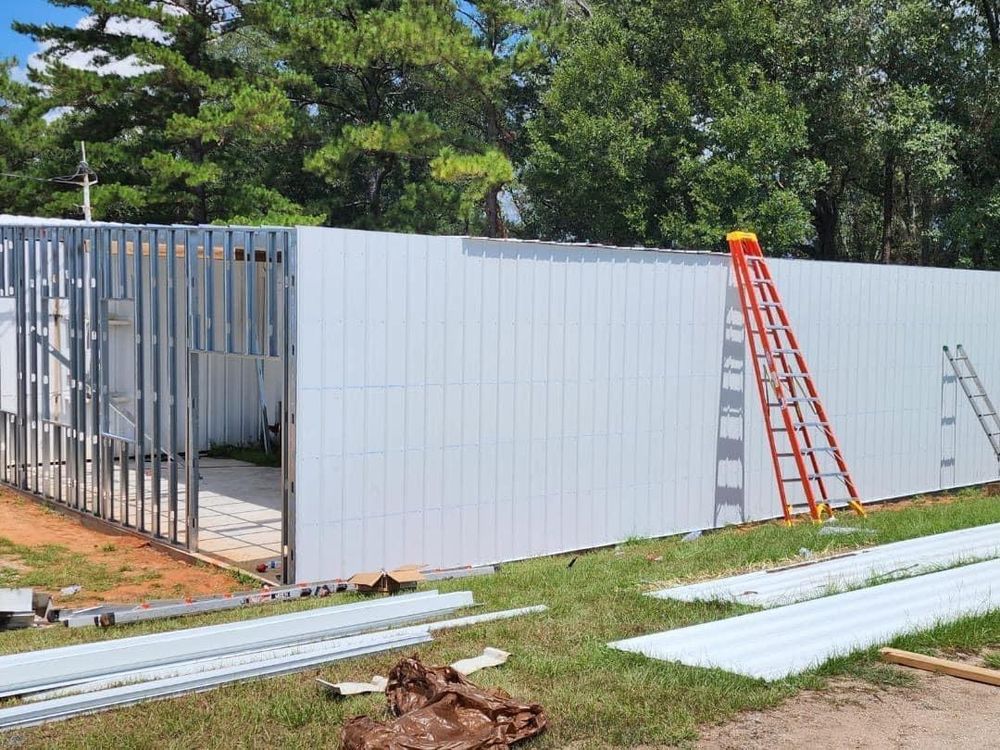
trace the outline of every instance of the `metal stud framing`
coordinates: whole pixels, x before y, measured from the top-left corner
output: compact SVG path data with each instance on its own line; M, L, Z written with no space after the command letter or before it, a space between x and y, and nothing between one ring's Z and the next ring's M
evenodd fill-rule
M12 314L16 334L0 357L0 368L16 368L16 394L6 394L0 409L0 482L193 551L198 547L198 469L200 390L206 354L253 358L260 373L265 359L282 362L283 540L286 579L293 575L294 439L294 230L268 228L101 226L4 226L0 226L0 298ZM133 336L130 348L135 386L124 394L113 392L112 331L127 325Z

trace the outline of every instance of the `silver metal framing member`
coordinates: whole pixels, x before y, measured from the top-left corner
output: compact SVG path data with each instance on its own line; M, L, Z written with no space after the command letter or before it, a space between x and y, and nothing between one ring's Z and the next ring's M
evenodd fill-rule
M265 359L281 362L282 496L283 517L282 548L285 581L294 580L294 436L295 356L294 263L295 229L124 225L25 226L0 224L0 297L12 301L16 338L0 359L0 366L16 370L16 403L0 414L0 482L189 550L198 551L198 457L202 436L205 374L200 355L217 354L237 360L253 359L259 373ZM257 409L246 423L261 431L269 429ZM219 330L218 307L224 312L225 330ZM132 362L114 362L126 349ZM133 339L126 343L118 334L131 330ZM121 381L127 371L133 374L131 382Z

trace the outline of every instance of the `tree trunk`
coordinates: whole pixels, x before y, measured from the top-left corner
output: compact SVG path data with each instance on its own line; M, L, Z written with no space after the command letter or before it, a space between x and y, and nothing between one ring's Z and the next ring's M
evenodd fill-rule
M506 237L506 229L501 210L499 200L500 186L490 186L486 194L484 208L486 220L486 227L487 235L491 237ZM497 145L503 152L503 145L500 141L500 125L498 108L491 102L487 102L487 143Z
M815 195L815 204L812 211L813 215L813 222L817 235L817 241L815 257L822 260L833 260L838 257L837 236L839 225L839 205L837 199L831 194L827 188L820 188Z
M894 204L895 162L894 155L890 152L885 159L883 179L882 229L880 261L888 265L891 261L892 241L892 222L894 214Z
M995 0L979 0L979 6L983 17L986 23L993 50L1000 48L1000 11Z

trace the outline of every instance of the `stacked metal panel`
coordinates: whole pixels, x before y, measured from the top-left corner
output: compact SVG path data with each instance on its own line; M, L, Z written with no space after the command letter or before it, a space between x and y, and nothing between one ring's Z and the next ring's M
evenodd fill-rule
M1000 607L1000 560L993 560L748 614L611 643L612 648L642 654L652 658L702 667L717 668L751 677L772 680L789 676L819 665L834 657L887 642L899 635L923 630L968 616L982 615Z
M544 605L499 611L415 625L378 629L433 617L474 603L470 592L442 594L432 591L235 623L67 647L0 658L0 670L21 670L22 678L3 686L6 695L21 695L26 702L0 710L0 729L30 726L140 702L207 690L240 680L281 675L337 660L429 642L433 632L545 611Z
M667 588L649 593L651 597L684 601L720 600L765 607L787 604L894 578L909 577L960 564L1000 557L1000 523L917 538L843 553L832 559L793 564L784 567Z

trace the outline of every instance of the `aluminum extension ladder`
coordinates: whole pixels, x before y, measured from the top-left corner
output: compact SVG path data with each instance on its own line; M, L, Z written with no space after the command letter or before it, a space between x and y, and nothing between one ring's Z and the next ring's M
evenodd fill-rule
M943 350L985 433L999 462L1000 460L1000 418L979 377L962 345L957 345L956 350L957 356L953 355L948 346L944 346ZM964 362L964 370L959 364Z
M781 502L785 520L790 522L797 513L807 511L814 521L820 521L824 514L832 517L834 505L846 505L860 515L865 515L860 498L793 331L756 236L746 232L734 232L727 235L752 360ZM843 486L843 494L836 498L831 490ZM802 494L793 500L791 490L797 486Z

